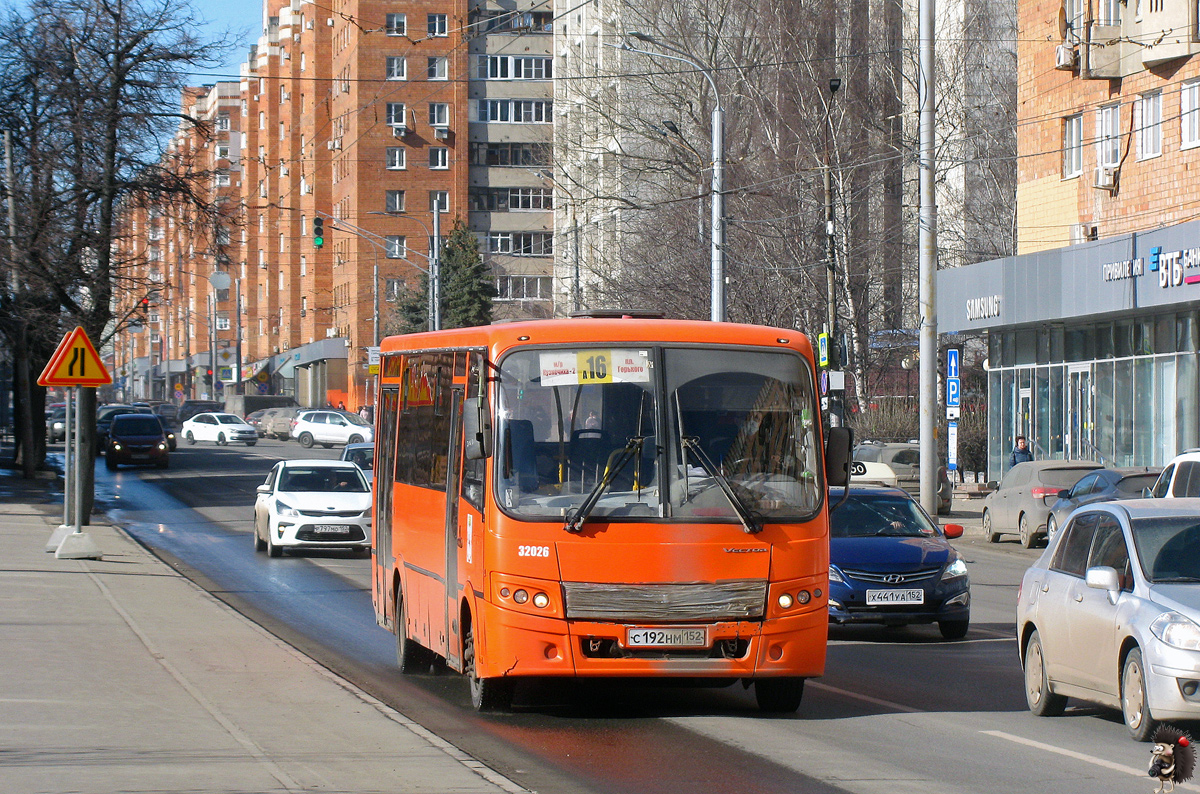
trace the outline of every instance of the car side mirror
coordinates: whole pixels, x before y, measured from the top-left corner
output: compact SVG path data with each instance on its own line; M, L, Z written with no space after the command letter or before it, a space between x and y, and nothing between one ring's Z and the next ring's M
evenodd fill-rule
M1143 487L1141 494L1142 498L1153 498L1153 492L1151 487Z
M262 484L264 485L259 485L256 489L257 494L270 494L272 490L270 485Z
M849 482L853 443L853 430L846 427L831 427L828 432L826 442L825 470L827 485L831 487L842 487L847 486Z
M964 534L964 529L963 525L950 523L943 526L942 529L944 536L948 539L954 539L959 538Z
M1071 494L1070 489L1063 489L1058 492L1057 498L1062 499L1066 499L1070 498Z
M1085 576L1086 585L1090 588L1104 590L1108 592L1110 603L1115 604L1121 588L1119 575L1114 568L1107 566L1098 566L1087 569Z
M478 396L464 400L463 417L464 439L464 457L469 460L477 460L490 457L492 452L492 437L491 420L486 401Z

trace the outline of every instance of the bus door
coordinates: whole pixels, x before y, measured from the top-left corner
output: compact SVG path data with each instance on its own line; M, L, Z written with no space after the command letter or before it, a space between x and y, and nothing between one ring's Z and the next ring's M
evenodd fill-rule
M381 391L377 411L376 460L374 466L374 481L373 488L375 503L372 529L374 536L372 547L374 598L376 609L377 622L386 627L392 627L395 616L390 614L395 606L391 602L392 573L395 569L392 523L395 474L395 441L399 404L399 388L385 386Z
M446 640L445 658L452 669L461 670L458 617L459 575L458 565L460 549L463 539L459 526L459 504L462 485L462 421L464 390L461 385L455 385L452 389L450 410L451 414L447 471L445 515L445 565L444 636Z

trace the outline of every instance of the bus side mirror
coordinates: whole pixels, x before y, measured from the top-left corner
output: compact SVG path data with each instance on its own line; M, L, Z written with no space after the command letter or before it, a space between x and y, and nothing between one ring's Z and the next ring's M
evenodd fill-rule
M463 416L464 430L464 454L467 460L476 460L490 457L492 450L492 437L490 416L487 410L487 404L482 398L474 397L465 399Z
M825 469L827 486L834 487L847 486L849 479L849 473L853 443L853 430L846 427L830 427L826 439Z

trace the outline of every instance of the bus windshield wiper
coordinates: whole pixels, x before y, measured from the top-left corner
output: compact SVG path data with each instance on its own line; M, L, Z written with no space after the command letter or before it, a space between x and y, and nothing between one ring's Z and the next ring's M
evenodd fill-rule
M598 481L579 508L568 518L564 526L565 530L573 533L581 531L582 527L603 494L615 478L633 458L640 456L645 440L645 436L636 436L629 439L624 449L620 451L619 456L616 461L607 466L604 476Z
M716 481L730 502L742 523L746 534L756 534L762 530L762 522L736 493L729 482L703 450L695 436L681 436L682 442L686 448L694 452L706 473ZM686 460L684 464L686 470Z

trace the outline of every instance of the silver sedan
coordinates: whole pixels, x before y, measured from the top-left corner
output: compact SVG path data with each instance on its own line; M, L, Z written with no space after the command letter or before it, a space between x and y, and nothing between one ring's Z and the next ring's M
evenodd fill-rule
M1062 714L1069 696L1121 710L1132 738L1147 742L1161 720L1200 720L1200 499L1116 501L1078 508L1035 564L1026 571L1018 596L1017 625L1028 707L1037 716Z

